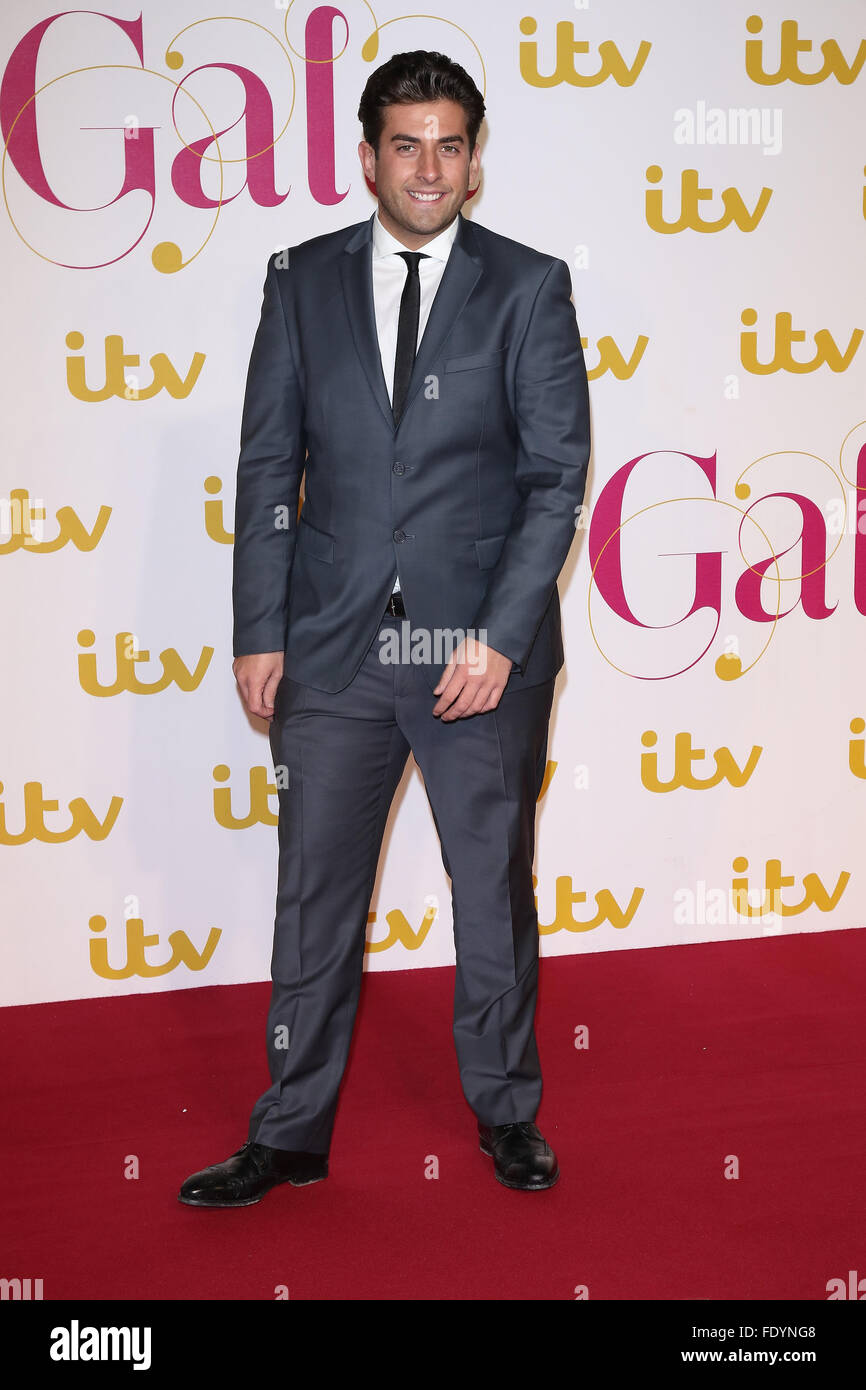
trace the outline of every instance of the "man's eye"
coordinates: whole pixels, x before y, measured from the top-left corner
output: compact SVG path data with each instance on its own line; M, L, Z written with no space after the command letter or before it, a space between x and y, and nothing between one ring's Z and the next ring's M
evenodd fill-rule
M407 151L413 151L416 146L409 144L402 144L397 146L398 152Z

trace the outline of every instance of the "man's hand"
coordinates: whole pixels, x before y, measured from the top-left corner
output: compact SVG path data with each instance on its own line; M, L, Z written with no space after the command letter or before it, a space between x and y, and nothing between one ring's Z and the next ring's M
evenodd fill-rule
M511 659L480 642L473 637L465 638L454 650L434 691L440 697L431 712L436 716L441 715L444 722L492 710L497 706L508 679L513 664Z
M235 658L232 668L245 705L249 713L268 720L273 719L275 694L283 673L284 652L245 655Z

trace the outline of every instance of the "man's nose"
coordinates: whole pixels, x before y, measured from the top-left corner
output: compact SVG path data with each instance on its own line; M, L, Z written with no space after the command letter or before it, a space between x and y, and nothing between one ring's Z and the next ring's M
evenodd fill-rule
M422 147L416 172L421 178L431 182L437 181L440 173L438 150L425 150Z

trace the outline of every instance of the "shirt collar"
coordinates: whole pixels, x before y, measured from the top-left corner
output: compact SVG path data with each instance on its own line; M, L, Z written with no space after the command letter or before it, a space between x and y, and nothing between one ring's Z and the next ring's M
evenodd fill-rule
M408 249L391 234L382 224L377 210L372 217L373 258L378 259L386 256L403 252ZM458 230L459 212L448 227L421 248L423 254L443 261L447 261Z

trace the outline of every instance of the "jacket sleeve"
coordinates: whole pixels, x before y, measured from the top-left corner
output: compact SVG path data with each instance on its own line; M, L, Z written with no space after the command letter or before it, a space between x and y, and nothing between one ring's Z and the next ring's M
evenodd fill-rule
M286 650L289 578L294 557L299 492L306 452L303 425L304 405L272 255L268 263L260 318L249 363L242 418L236 490L232 596L234 621L233 650L235 656Z
M515 482L521 498L474 623L475 630L486 629L486 645L509 657L517 670L522 672L575 534L578 507L583 501L591 444L587 378L576 315L571 300L571 278L566 262L558 259L553 262L538 289L518 355L516 367L516 415L518 446Z

